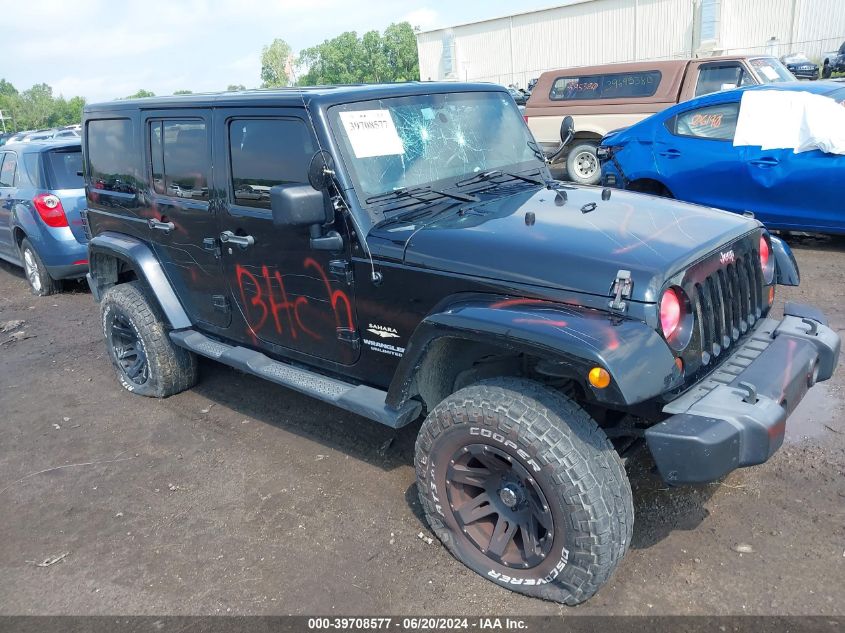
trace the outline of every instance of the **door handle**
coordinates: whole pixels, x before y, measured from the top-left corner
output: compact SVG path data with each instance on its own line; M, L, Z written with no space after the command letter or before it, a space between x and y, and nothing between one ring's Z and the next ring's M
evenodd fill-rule
M660 155L667 158L676 158L681 156L681 152L679 150L670 148L666 150L659 152L659 156Z
M239 246L240 248L245 249L255 244L254 237L250 235L242 236L237 235L231 231L225 231L220 234L219 238L221 243Z
M779 165L779 160L775 158L769 157L765 157L759 159L751 160L750 163L756 166L763 168L770 168Z
M176 228L174 222L163 222L153 219L148 219L148 225L150 229L159 230L168 233Z

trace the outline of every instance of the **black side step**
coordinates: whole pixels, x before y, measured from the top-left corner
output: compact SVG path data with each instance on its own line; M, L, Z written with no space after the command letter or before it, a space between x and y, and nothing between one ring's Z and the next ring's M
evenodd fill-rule
M399 410L385 405L386 392L368 386L351 384L272 359L261 353L244 347L228 345L214 340L194 330L171 331L170 336L174 343L191 351L297 391L394 428L399 428L415 420L421 412L421 403L409 399Z

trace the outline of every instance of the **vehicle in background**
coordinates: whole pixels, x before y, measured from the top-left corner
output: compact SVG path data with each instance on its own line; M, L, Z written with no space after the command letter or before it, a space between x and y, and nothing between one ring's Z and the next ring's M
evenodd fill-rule
M819 66L811 60L803 53L792 53L781 58L781 61L786 67L797 79L816 80L819 78Z
M793 75L774 57L733 56L708 58L614 64L549 71L541 75L526 106L525 114L528 126L547 155L556 151L558 146L558 131L564 116L572 115L577 133L570 147L558 160L565 161L569 179L582 184L598 184L601 174L595 152L602 138L612 130L628 126L680 102L699 96L741 86L794 80Z
M4 133L0 134L0 146L5 145L14 135L14 133Z
M837 72L845 72L845 43L844 41L838 50L824 55L822 71L822 77L826 79L831 77L832 73Z
M506 88L507 90L518 106L525 106L529 96L526 92L511 85Z
M752 145L733 145L740 113L745 93L765 88L757 86L706 96L686 102L657 114L629 128L614 132L605 137L599 150L605 185L677 199L740 213L751 212L770 229L794 230L845 234L845 218L841 197L842 175L845 171L845 155L824 152L817 149L795 153L794 148L766 149ZM796 82L765 87L766 90L803 91L828 97L840 103L845 103L845 86L837 82L821 81L811 84Z
M32 292L37 295L49 295L61 290L61 280L83 277L88 269L87 243L80 213L85 204L85 194L82 173L81 143L78 139L74 141L33 141L26 143L8 143L0 149L0 258L23 267Z

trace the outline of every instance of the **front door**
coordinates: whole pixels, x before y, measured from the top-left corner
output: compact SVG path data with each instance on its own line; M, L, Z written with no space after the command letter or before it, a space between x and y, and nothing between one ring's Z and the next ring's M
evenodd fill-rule
M226 296L228 292L221 274L221 264L216 246L217 222L210 194L212 163L210 136L211 130L210 110L151 111L145 115L144 126L148 158L147 165L151 185L150 196L153 217L149 221L153 246L166 274L193 322L226 329L231 319L231 307Z
M682 200L739 212L746 210L749 199L749 187L747 173L743 166L745 148L733 146L733 141L739 110L739 101L723 103L688 109L666 118L663 125L657 127L653 147L655 164L663 182L667 183L674 197Z
M339 214L334 227L344 238L344 251L335 253L311 249L308 227L275 227L272 220L269 191L272 186L283 184L307 184L308 166L317 146L304 112L299 109L272 108L266 109L219 110L215 112L215 151L223 157L215 170L216 188L223 198L220 223L222 259L233 302L244 323L243 332L234 331L230 334L251 345L268 347L274 352L283 353L287 350L343 364L352 364L358 359L359 351L351 277L346 273L349 259L349 235Z
M16 190L15 186L16 182L17 158L16 154L12 152L0 153L0 251L8 256L18 256L11 229L11 216L15 199Z

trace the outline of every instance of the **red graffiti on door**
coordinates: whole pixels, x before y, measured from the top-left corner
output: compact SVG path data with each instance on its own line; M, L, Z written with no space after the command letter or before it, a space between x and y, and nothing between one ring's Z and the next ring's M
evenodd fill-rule
M266 265L262 265L260 277L241 265L237 264L235 269L236 279L239 290L245 317L251 334L257 337L260 330L271 324L276 334L289 336L295 341L301 334L315 340L321 340L322 336L313 325L314 310L325 310L325 308L309 301L309 297L302 295L290 299L282 274L277 270L272 270ZM314 272L321 283L321 291L326 297L336 329L354 329L354 323L351 302L344 290L334 289L322 265L313 258L309 257L303 260L302 268L304 272Z

